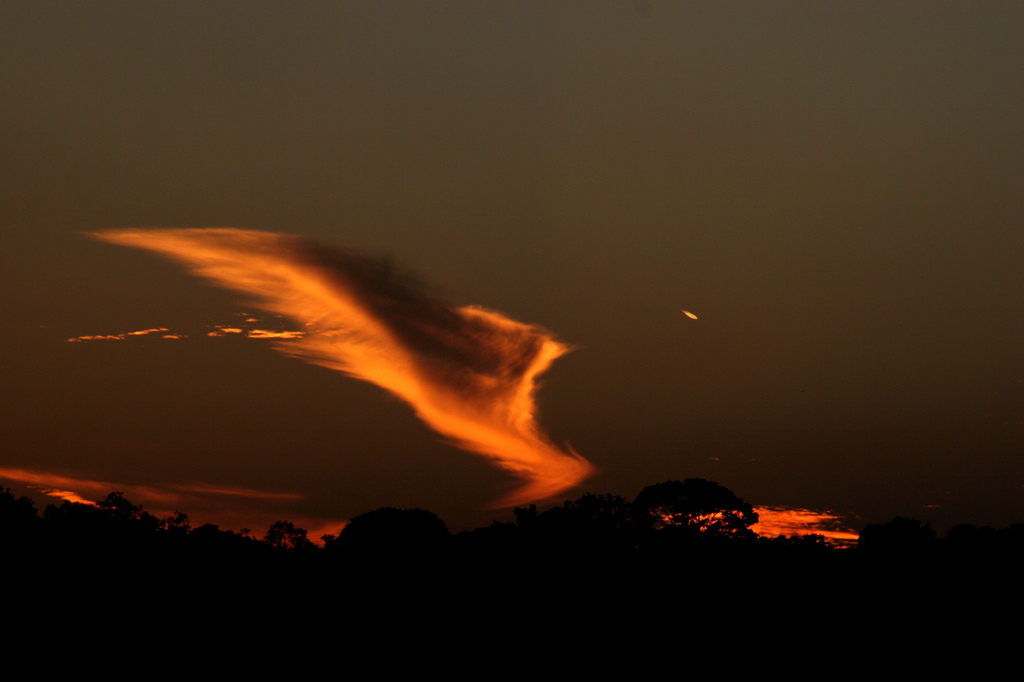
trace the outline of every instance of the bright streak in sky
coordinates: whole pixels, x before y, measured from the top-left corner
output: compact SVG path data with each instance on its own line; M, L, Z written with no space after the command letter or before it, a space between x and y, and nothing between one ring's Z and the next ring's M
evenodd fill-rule
M389 265L353 252L316 244L293 236L225 228L214 229L117 230L92 235L112 243L151 250L185 264L191 271L220 285L255 297L254 306L289 317L309 330L305 337L276 342L279 351L378 385L406 401L424 422L462 448L489 457L493 463L527 482L504 498L500 505L511 506L554 496L588 478L594 467L575 452L558 448L540 432L535 420L535 381L553 361L570 350L544 330L475 306L457 307L424 296L411 285L409 278Z
M696 320L698 319L698 316L691 312L686 310L681 309L681 310L685 315L691 319Z

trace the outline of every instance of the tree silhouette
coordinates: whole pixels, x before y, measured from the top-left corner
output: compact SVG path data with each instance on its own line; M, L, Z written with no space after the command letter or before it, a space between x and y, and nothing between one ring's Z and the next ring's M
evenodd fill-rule
M291 521L277 521L270 526L264 538L264 542L278 549L293 551L307 551L315 549L315 545L308 539L306 530L295 526Z
M529 532L547 535L557 539L563 537L570 540L595 539L631 527L630 505L624 498L615 495L586 493L576 500L565 501L561 507L554 507L540 514L535 505L513 508L517 527Z
M0 487L0 528L4 529L25 526L35 523L38 519L36 510L33 501L27 497L16 497L9 488Z
M586 493L578 499L566 501L561 505L539 513L534 505L513 509L516 520L514 528L518 536L518 549L522 555L531 555L535 561L555 561L566 570L592 572L600 567L612 571L630 558L636 547L634 530L629 513L629 503L623 498L615 495ZM517 539L506 534L506 545Z
M119 491L114 491L95 503L96 509L100 510L111 521L123 528L131 528L136 534L151 533L159 528L160 522L157 518L129 500Z
M669 481L644 488L632 504L632 515L636 525L656 530L672 528L709 536L735 538L752 538L756 536L749 528L758 521L758 516L752 507L726 488L714 482L695 478L682 481Z
M187 514L176 510L173 516L167 517L159 521L159 529L164 532L179 536L187 535L192 531L191 523Z
M624 528L630 525L629 510L630 506L625 498L616 495L587 493L576 500L568 501L562 504L567 513L580 520L585 520L588 525L605 530Z
M887 523L870 525L864 528L859 537L857 548L868 551L895 552L915 552L920 551L932 545L936 535L929 522L924 524L919 520L897 516Z
M365 558L382 554L408 554L438 548L450 535L445 523L433 513L420 509L382 508L353 517L337 537L325 539L325 546L327 550Z
M32 540L35 533L37 533L40 522L33 501L26 497L16 497L9 488L0 487L0 547L10 547L11 542L17 544Z

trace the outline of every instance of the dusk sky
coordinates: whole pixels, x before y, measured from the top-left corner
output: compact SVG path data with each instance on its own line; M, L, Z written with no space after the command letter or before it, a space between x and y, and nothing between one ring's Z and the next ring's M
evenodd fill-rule
M933 521L941 531L958 522L1003 526L1024 519L1024 6L1019 2L706 1L322 2L62 2L8 0L0 4L0 117L4 239L0 483L46 503L42 490L64 490L92 499L118 489L156 514L178 510L237 529L288 518L316 533L379 506L428 508L457 531L512 517L492 506L525 484L486 458L452 446L404 401L380 387L279 352L254 330L299 331L304 321L254 306L254 297L195 276L160 255L87 236L105 230L228 227L289 235L387 260L419 282L414 290L459 309L473 304L542 330L571 349L542 374L536 396L538 428L560 451L577 451L595 470L549 503L595 491L633 497L647 484L694 477L715 480L754 505L833 511L855 529L900 515Z

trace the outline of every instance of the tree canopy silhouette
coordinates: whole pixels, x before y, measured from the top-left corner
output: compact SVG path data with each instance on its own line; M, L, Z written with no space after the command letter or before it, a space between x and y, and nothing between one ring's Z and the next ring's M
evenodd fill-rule
M923 550L932 545L935 540L936 534L932 528L930 522L922 524L920 520L898 516L883 524L873 524L867 526L861 531L857 546L862 550L876 552L915 552Z
M264 538L264 542L278 549L289 551L311 551L315 549L313 542L308 539L306 530L295 526L292 522L282 520L274 523L270 526Z
M416 552L437 547L451 535L444 522L431 512L420 509L383 508L353 517L337 537L325 536L325 549L347 553L368 555Z
M691 478L681 482L672 480L646 487L639 493L632 506L634 522L641 526L656 530L673 528L710 536L736 538L752 538L756 536L749 527L758 522L758 516L751 505L746 503L728 489L714 482L703 479Z

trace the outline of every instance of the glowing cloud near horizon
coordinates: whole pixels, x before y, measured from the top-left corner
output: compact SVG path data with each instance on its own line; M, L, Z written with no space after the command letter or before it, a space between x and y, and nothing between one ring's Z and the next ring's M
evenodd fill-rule
M202 229L137 229L106 231L91 235L111 243L151 250L183 263L190 271L220 285L256 297L251 304L291 318L308 330L304 337L275 342L279 351L378 385L407 402L424 422L461 448L489 457L496 465L527 481L499 504L510 506L550 497L581 482L593 472L591 464L573 451L556 448L539 430L535 420L535 381L553 361L570 350L541 328L527 325L478 307L455 307L423 295L412 279L383 261L287 235L226 228Z

